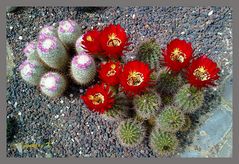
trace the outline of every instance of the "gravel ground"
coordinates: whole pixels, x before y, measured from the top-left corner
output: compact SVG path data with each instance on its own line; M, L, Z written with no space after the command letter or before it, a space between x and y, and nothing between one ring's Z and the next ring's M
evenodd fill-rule
M21 62L25 58L22 53L25 43L35 39L40 29L43 25L56 23L61 20L70 18L76 20L85 31L93 26L103 26L109 23L120 23L131 37L133 48L146 38L155 37L163 48L170 40L177 37L190 41L195 49L196 53L205 53L218 62L222 69L222 76L221 81L232 72L232 60L231 25L232 19L231 12L231 8L225 7L196 7L192 8L186 7L153 7L95 8L89 9L78 7L32 7L30 8L20 8L11 13L7 13L7 22L6 26L7 34L7 39L13 50L16 66L13 70L14 74L8 83L7 92L7 117L17 117L19 121L19 130L14 139L14 143L21 143L28 144L32 143L43 144L51 141L51 145L35 149L23 149L22 152L12 147L12 143L8 143L7 152L7 157L68 157L72 156L77 157L155 157L155 155L148 146L147 140L135 148L123 148L117 140L114 132L118 123L106 121L97 114L90 112L78 97L86 90L77 86L71 86L64 96L53 100L49 99L43 95L34 87L27 84L21 79L17 68ZM208 101L215 102L217 97L220 97L220 88L206 93ZM132 51L127 54L127 60L132 58L136 54ZM194 116L196 121L202 113L199 112ZM195 120L195 126L198 124ZM186 145L191 142L185 142Z

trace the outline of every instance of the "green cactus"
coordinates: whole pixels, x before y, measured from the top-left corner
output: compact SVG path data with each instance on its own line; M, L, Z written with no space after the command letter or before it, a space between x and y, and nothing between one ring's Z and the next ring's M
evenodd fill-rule
M150 39L141 44L138 49L138 54L139 60L140 60L148 64L150 64L149 65L151 69L156 69L158 71L160 69L160 65L159 61L161 56L161 49L158 43L157 43L155 39Z
M32 41L28 43L27 43L23 51L24 55L26 56L28 60L36 60L40 61L40 59L37 52L37 48L36 47L37 43L36 41Z
M158 86L157 87L160 93L162 94L166 93L167 94L175 94L177 91L179 87L183 85L183 80L181 76L179 75L174 75L169 71L165 70L167 69L164 69L160 70L158 82Z
M105 119L112 121L122 120L123 119L127 117L127 110L125 106L121 106L116 104L114 106L107 111L102 115Z
M42 36L45 37L43 36L48 35L58 37L57 29L52 25L45 25L40 31L38 35L39 40Z
M71 20L64 20L59 22L58 33L59 38L62 42L62 43L68 47L72 47L75 46L76 41L81 34L81 30L79 25L75 21Z
M163 97L161 99L163 107L164 106L166 106L172 104L174 101L174 96L170 94L163 93L161 97Z
M118 127L116 133L118 138L121 145L127 147L134 147L141 143L143 141L145 134L145 130L141 123L135 122L137 121L131 120L130 119L128 120L122 121Z
M190 84L186 84L181 87L175 96L174 101L177 106L185 113L190 113L194 112L202 106L204 101L204 95L203 90L199 90L194 87L189 85Z
M42 75L45 73L46 73L47 69L38 61L30 60L25 60L19 67L20 74L23 80L24 80L30 84L33 85L39 85L40 80Z
M74 56L71 63L71 73L72 77L75 81L77 83L81 85L86 85L93 81L96 74L96 65L94 59L89 55L84 52L82 52L78 55Z
M164 156L166 157L174 155L178 147L179 143L179 142L175 134L158 130L154 129L151 134L150 137L150 142L149 144L153 151L154 152L159 156Z
M191 120L189 116L187 115L185 115L185 122L181 129L180 130L181 132L185 132L189 130L191 126Z
M162 131L172 132L176 132L180 129L181 129L185 122L185 117L181 110L174 106L168 106L163 109L163 110L159 115L157 118L157 124Z
M148 119L152 116L154 116L159 109L161 104L161 100L159 95L155 92L147 92L140 95L138 95L134 97L133 102L137 115L139 115L141 118Z
M52 35L40 35L42 36L38 38L37 51L40 58L46 65L54 69L61 70L63 70L68 63L69 61L69 57L65 48L61 42L58 38Z
M56 72L49 72L45 74L44 74L41 79L40 82L40 89L42 92L44 94L51 98L60 97L58 96L62 95L66 88L67 84L67 82L65 78L60 74Z

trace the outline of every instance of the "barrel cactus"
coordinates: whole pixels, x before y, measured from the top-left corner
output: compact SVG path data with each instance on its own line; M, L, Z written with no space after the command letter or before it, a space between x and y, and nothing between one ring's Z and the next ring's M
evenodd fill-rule
M62 95L66 88L67 84L67 82L65 78L60 74L56 72L49 72L45 74L44 74L41 79L40 82L40 89L42 92L44 94L50 97L50 98L54 98L59 96Z
M26 82L31 84L32 85L39 85L40 80L42 75L47 71L45 67L43 67L43 66L40 62L36 60L37 61L33 60L25 60L19 67L20 74L23 80L27 81Z
M114 121L123 119L127 117L127 111L126 106L123 106L115 104L114 106L107 111L102 115L106 120Z
M134 147L141 143L142 142L145 135L145 130L143 126L139 123L133 120L127 119L129 120L122 121L118 127L116 133L121 145L125 146L126 147Z
M161 104L161 99L159 95L155 92L147 92L140 95L135 96L133 100L134 105L137 115L145 119L149 119L152 115L153 117L159 109Z
M76 41L81 34L81 30L79 25L75 21L71 20L62 20L64 21L60 21L59 24L58 31L58 35L63 44L67 46L68 47L73 47L75 45Z
M163 131L172 132L176 132L180 130L183 126L185 122L185 117L181 110L174 106L168 106L163 109L163 110L159 115L157 118L157 126Z
M161 55L161 49L159 45L156 41L155 39L150 39L146 41L139 46L138 51L139 60L140 60L148 64L149 64L150 68L152 69L156 69L158 71L160 68L160 63L159 63Z
M39 38L41 38L41 36L49 35L52 36L58 37L57 30L53 25L45 25L40 31L38 35Z
M32 41L28 43L27 43L23 51L24 55L26 56L28 60L40 60L37 53L36 43L37 45L36 41Z
M154 152L159 156L161 156L168 157L174 155L178 147L179 143L179 142L175 134L167 132L162 131L158 129L154 129L151 134L150 137L150 142L149 144L153 151Z
M185 113L191 113L195 111L200 108L203 104L204 100L204 95L203 91L198 89L194 87L189 85L190 84L185 84L187 85L182 86L177 93L174 100L176 105Z
M86 85L90 83L94 78L96 74L96 65L94 59L89 55L84 52L81 52L80 54L73 57L71 64L71 73L72 77L75 81L77 83L81 85Z
M44 63L48 66L54 69L61 70L66 66L69 60L69 56L68 55L65 48L61 42L57 37L48 35L42 35L38 40L37 51L39 56Z
M179 87L183 85L183 80L180 74L177 75L173 74L168 70L167 71L164 67L164 69L160 70L158 81L158 89L161 94L165 94L163 93L170 94L175 94L177 91Z

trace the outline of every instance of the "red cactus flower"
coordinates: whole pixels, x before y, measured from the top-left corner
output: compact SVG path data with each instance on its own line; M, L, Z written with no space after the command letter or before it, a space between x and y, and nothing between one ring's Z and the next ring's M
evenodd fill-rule
M122 68L120 62L116 62L110 61L109 62L102 64L104 63L102 63L98 72L99 72L99 78L107 84L113 86L117 85L118 83L119 85L119 79L118 79L120 72L121 74Z
M94 30L90 30L86 32L83 36L82 41L82 45L84 46L82 46L86 51L86 52L90 54L95 55L102 53L102 51L101 46L99 41L100 35L100 31L99 31L95 28L92 29Z
M187 74L186 72L188 82L192 85L198 88L207 87L211 85L215 85L214 82L216 80L220 77L219 76L218 74L220 70L217 66L217 64L210 59L205 55L201 55L198 59L195 59L187 69Z
M89 109L95 112L104 113L104 111L106 111L110 108L111 108L114 102L114 98L113 98L111 90L110 92L110 87L102 83L101 85L97 84L93 86L90 88L88 88L85 94L86 95L81 96L82 99Z
M123 71L120 75L120 83L123 89L129 96L133 96L134 95L139 94L145 90L150 84L150 75L152 71L150 69L148 65L140 61L136 60L135 60L127 63L124 67Z
M187 43L185 40L175 39L168 44L166 50L163 50L163 55L164 59L163 60L164 64L168 69L173 71L176 72L180 71L183 68L187 67L189 64L192 57L193 51L191 44L192 43Z
M112 58L117 58L124 54L121 52L127 48L125 47L129 45L127 35L125 31L119 24L117 25L110 24L110 25L106 27L102 30L100 40L102 49L103 49L105 54L109 57Z

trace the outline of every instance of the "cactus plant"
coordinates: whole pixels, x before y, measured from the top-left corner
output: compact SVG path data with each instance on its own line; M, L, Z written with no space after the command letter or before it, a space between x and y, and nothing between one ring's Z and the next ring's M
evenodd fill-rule
M49 72L45 74L44 74L41 79L40 82L40 90L46 95L52 98L60 96L65 90L66 88L67 82L65 78L60 74L56 72Z
M145 130L142 125L134 120L128 119L129 120L122 121L118 127L116 133L118 138L121 145L127 147L134 147L141 143L142 142L145 135Z
M121 106L116 104L114 106L107 111L102 115L105 119L112 121L120 120L126 118L127 116L127 111L125 106Z
M37 44L36 41L32 41L28 43L27 43L23 51L24 55L26 56L28 60L36 60L40 61L40 60L37 53L36 44Z
M41 36L49 35L52 36L58 37L57 30L53 25L45 25L40 31L38 35L39 38L41 38Z
M77 83L81 85L86 85L90 83L94 78L96 74L96 65L93 58L89 55L84 52L82 52L78 55L74 56L71 63L71 73L72 77L76 82Z
M43 67L43 66L39 61L29 60L25 60L19 67L20 74L23 79L24 80L29 83L33 85L39 85L40 80L42 75L47 71L45 67Z
M41 35L38 40L37 51L40 58L46 65L54 69L62 70L65 67L69 60L69 57L64 46L63 45L57 37L48 35Z
M79 35L81 35L81 31L80 26L77 24L78 23L72 20L64 20L59 22L58 33L59 38L62 42L62 43L68 47L72 47L75 45L77 38L78 40Z
M140 95L135 96L133 100L133 103L136 110L137 115L145 119L149 119L150 117L155 115L157 111L158 111L161 104L161 99L159 95L155 92L147 92Z
M156 129L154 129L151 134L150 137L150 142L149 144L153 151L154 152L159 156L167 156L165 157L171 156L175 153L178 147L179 143L179 142L176 136L172 133L166 132Z
M151 69L156 69L158 71L160 69L160 65L159 61L161 56L161 49L158 43L157 43L155 39L149 39L141 44L138 49L138 53L139 59L140 60L148 64L150 64L149 65Z
M170 94L175 94L177 91L179 87L183 85L183 81L181 75L175 75L173 74L169 71L165 69L161 69L163 70L160 70L158 82L158 89L161 94L165 93Z
M163 109L163 110L159 115L157 118L157 124L162 131L173 132L177 132L183 126L185 122L185 118L184 115L181 110L174 106L168 106Z
M195 87L189 85L189 84L185 84L187 85L182 86L179 90L175 96L175 97L174 101L177 106L185 113L191 113L195 111L202 106L204 99L204 95L203 91L195 88Z
M189 116L190 115L185 115L185 123L184 124L180 130L181 132L185 132L189 130L191 126L191 120Z
M83 36L85 35L82 35L76 40L75 47L77 53L82 53L80 52L85 51L83 47L82 48L83 45L82 44Z

